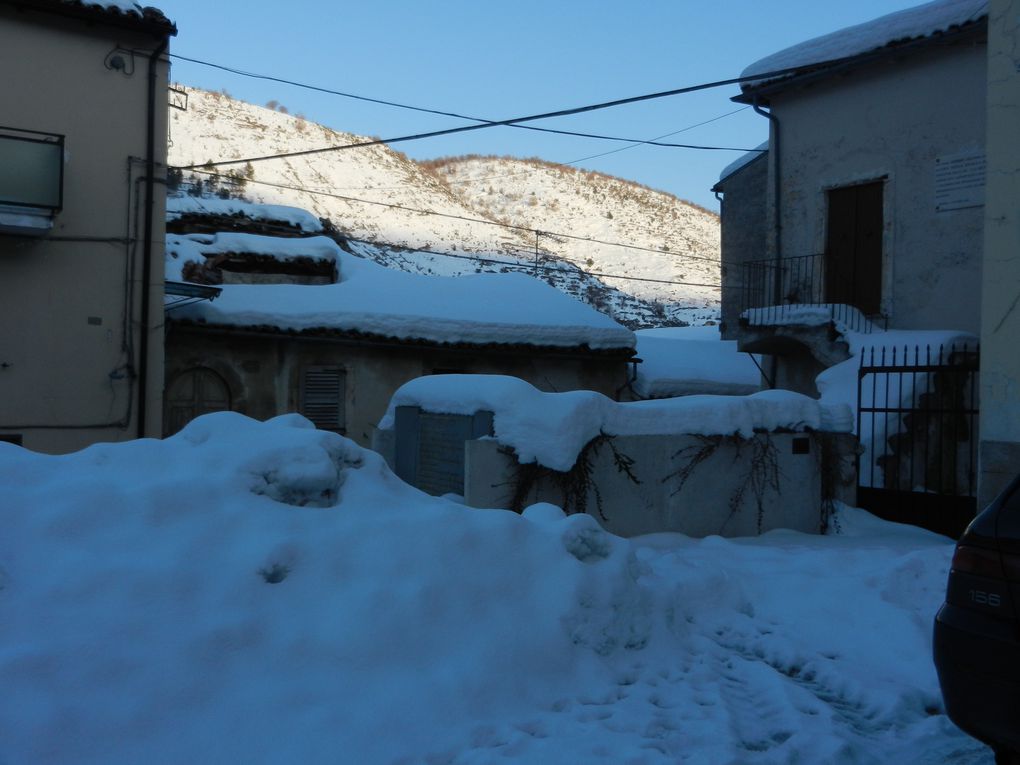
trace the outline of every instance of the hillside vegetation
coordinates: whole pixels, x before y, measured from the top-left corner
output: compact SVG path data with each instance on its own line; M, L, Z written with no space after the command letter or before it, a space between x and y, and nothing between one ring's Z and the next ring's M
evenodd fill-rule
M526 270L633 327L712 321L718 314L719 289L612 278L607 275L698 284L719 284L719 227L716 215L670 195L632 182L536 160L488 157L465 157L418 163L384 145L203 169L204 163L355 144L371 139L334 130L280 110L241 102L223 94L188 88L187 110L171 110L170 165L199 167L184 177L255 201L296 205L330 220L339 231L352 239L351 250L389 266L420 273L451 275L483 271Z

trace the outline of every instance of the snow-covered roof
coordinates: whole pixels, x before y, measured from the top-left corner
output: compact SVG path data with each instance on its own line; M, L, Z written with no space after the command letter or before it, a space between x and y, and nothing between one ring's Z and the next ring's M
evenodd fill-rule
M928 3L886 15L879 18L821 36L790 47L754 62L742 72L742 78L795 67L810 67L866 54L888 46L937 35L979 20L988 14L988 0L936 0ZM741 86L745 92L785 77L775 77L746 82Z
M769 141L767 140L760 144L753 150L742 155L725 167L721 172L719 178L719 183L755 160L763 156L767 153L769 146Z
M168 236L166 278L182 281L182 267L189 261L201 263L209 256L228 253L265 254L285 260L298 257L327 258L336 261L340 282L328 285L264 284L226 285L215 303L200 303L175 309L174 318L218 325L276 328L287 331L325 330L355 332L390 338L444 343L493 344L610 350L633 349L635 334L606 316L535 278L521 274L474 274L457 277L425 276L389 269L345 252L327 237L289 239L232 233L228 234Z
M814 430L849 432L854 425L851 410L844 404L829 405L791 391L769 390L746 396L698 396L620 403L593 391L543 392L515 377L492 375L435 375L411 380L396 391L378 428L392 429L396 406L419 406L426 411L453 414L472 414L478 411L494 412L494 437L512 448L521 464L535 462L555 470L570 470L584 446L599 435L647 435L682 434L751 436L758 431L791 430L795 431Z
M635 334L637 338L637 352L643 363L639 364L634 389L642 398L660 398L698 394L745 395L759 391L761 373L749 354L738 352L736 341L721 340L717 326L637 330Z
M323 230L321 222L315 215L301 208L271 204L261 204L234 199L185 196L167 197L167 220L176 220L186 215L228 216L288 225L308 233L317 233Z
M189 263L201 264L208 258L224 254L265 255L281 262L288 262L301 258L336 261L341 250L332 239L322 236L290 238L266 236L227 232L212 234L168 234L166 241L166 257L165 278L174 281L187 281L184 275L185 266Z

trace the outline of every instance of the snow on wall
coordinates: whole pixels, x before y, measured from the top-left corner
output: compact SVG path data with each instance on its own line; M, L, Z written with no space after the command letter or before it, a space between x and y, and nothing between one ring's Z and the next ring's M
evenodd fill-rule
M788 68L814 65L867 53L895 43L932 36L980 19L988 13L988 0L936 0L931 2L891 14L854 26L846 28L797 44L754 62L742 72L742 78ZM782 77L745 82L741 87L745 91Z
M633 333L604 315L532 277L521 274L475 274L458 277L423 276L390 269L346 253L327 237L288 239L243 234L225 233L209 235L168 236L166 279L180 280L182 266L189 261L202 262L207 255L232 252L274 255L283 259L304 256L336 260L341 282L330 285L225 285L215 303L202 302L176 309L174 317L230 326L270 326L288 330L326 329L361 332L388 337L448 343L511 344L602 349L630 349L636 344Z
M852 427L852 414L846 406L831 406L790 391L770 390L747 396L691 396L669 399L620 403L592 391L546 393L517 378L494 375L437 375L411 380L396 391L378 428L392 430L396 406L418 406L429 412L470 415L478 411L493 411L495 438L513 448L520 464L534 462L562 472L571 469L584 446L600 434L614 435L717 434L750 437L757 431L792 430L821 430L848 433Z
M285 223L308 233L318 233L322 231L322 225L319 219L309 212L300 208L282 205L260 204L237 199L203 198L187 195L167 198L167 220L175 220L186 214L195 215L211 215L238 216L261 221Z

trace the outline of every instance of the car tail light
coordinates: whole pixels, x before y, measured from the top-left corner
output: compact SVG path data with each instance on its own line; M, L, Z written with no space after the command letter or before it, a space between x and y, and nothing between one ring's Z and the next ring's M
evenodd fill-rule
M1007 578L1020 583L1020 556L1013 554L1002 554L999 550L963 543L957 546L953 557L947 588L947 603L970 610L981 612L1001 620L1015 620L1013 601L1020 592L1020 585L1010 583Z
M957 546L952 561L951 567L953 571L994 579L1004 579L1003 559L998 551L962 544ZM1017 569L1016 573L1020 575L1020 558L1012 562ZM1018 556L1008 556L1012 559Z

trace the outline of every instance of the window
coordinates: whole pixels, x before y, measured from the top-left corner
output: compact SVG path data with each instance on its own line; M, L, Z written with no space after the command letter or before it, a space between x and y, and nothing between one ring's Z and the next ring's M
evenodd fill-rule
M64 138L60 135L0 127L0 234L12 234L22 236L43 236L53 228L53 215L62 208L64 149Z
M317 428L343 433L346 427L345 407L346 379L345 371L337 366L310 366L303 369L301 382L299 412L314 423Z
M0 204L39 208L55 211L62 207L62 184L64 145L62 136L0 127Z

